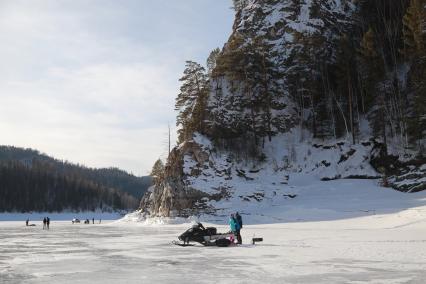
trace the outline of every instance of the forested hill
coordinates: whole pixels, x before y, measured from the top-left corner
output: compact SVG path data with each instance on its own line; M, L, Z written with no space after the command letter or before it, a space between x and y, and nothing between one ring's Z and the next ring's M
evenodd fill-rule
M221 52L212 52L208 74L188 66L183 82L190 86L194 75L203 78L198 89L184 88L178 96L176 108L180 111L177 123L183 126L181 140L190 139L194 130L212 137L216 140L243 137L252 149L263 144L263 140L298 127L310 132L300 140L324 139L350 139L353 144L357 144L365 137L373 137L382 141L388 152L398 154L407 149L424 153L426 129L426 81L426 0L336 1L304 0L300 1L280 0L235 0L236 17L233 33Z
M107 187L115 188L121 191L126 192L136 198L140 198L151 184L152 180L150 176L138 177L117 168L103 168L99 169L91 168L55 159L32 149L26 149L9 146L0 146L0 161L18 161L24 165L31 167L35 162L44 164L50 171L59 174L78 176L83 179L89 180Z
M232 34L222 50L213 50L207 61L207 70L199 63L188 61L181 80L182 86L176 100L177 122L179 128L179 142L184 143L193 139L195 133L199 133L211 139L215 145L229 151L256 159L265 160L265 144L284 134L294 133L291 138L300 142L315 144L345 141L355 146L372 139L381 144L380 157L384 162L376 169L385 174L392 174L397 167L396 160L400 163L416 160L416 164L424 164L426 144L426 0L379 0L375 1L333 0L234 0L236 16Z
M151 184L151 177L138 177L116 168L100 169L89 168L58 160L31 149L26 149L9 146L0 146L0 211L43 211L50 210L59 211L67 209L78 210L88 210L103 209L107 210L132 209L137 208L137 201L144 193Z

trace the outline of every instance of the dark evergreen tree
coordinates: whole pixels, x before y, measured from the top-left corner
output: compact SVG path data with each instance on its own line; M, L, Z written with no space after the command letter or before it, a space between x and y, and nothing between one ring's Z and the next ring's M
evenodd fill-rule
M209 76L211 76L213 71L216 67L217 63L217 58L219 57L220 53L221 52L219 48L217 48L212 51L207 59L207 69Z
M206 101L209 89L208 86L208 78L204 67L197 63L192 61L187 61L183 76L180 80L182 84L179 95L176 99L175 108L178 112L177 119L177 126L182 126L178 131L179 136L178 139L179 143L191 138L194 132L198 131L202 132L204 131L205 123Z
M403 18L403 24L404 46L404 52L407 57L414 57L420 55L424 55L426 47L426 0L411 0L410 5L407 10Z
M249 0L233 0L233 8L235 11L239 11L245 7L247 5L248 1Z
M411 142L416 144L417 140L424 153L426 134L426 52L426 0L411 0L408 8L403 20L404 27L403 31L404 37L404 47L403 51L406 57L410 60L412 65L409 74L409 88L410 98L407 125L407 131Z
M387 143L385 113L385 107L386 100L384 91L379 84L380 80L383 79L384 73L383 67L384 65L381 57L380 57L377 45L377 39L374 30L370 27L363 37L360 45L359 56L362 66L360 69L361 77L363 83L365 95L364 96L367 107L369 110L373 105L377 106L373 110L370 116L370 119L373 131L376 137L381 137L386 145Z
M248 90L247 88L239 83L246 78L247 72L247 58L244 52L244 40L243 35L235 34L229 41L223 52L217 57L216 66L212 72L211 77L211 92L209 100L209 131L213 136L223 138L230 138L239 136L246 131L248 123L245 121L243 112L244 106L244 97Z
M161 159L158 159L154 164L150 174L151 178L152 176L154 180L154 183L156 183L161 180L163 179L164 173L165 167L164 169L164 164Z

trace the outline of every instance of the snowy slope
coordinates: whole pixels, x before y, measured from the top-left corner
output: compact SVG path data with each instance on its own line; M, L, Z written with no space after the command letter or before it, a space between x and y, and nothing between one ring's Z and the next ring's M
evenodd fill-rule
M314 198L317 189L321 195L330 197L338 192L329 189L335 184L322 181L343 178L357 177L374 178L379 176L369 164L369 153L372 147L372 143L365 143L366 147L362 145L351 145L342 141L333 145L311 145L294 141L295 133L290 133L273 138L272 142L265 144L265 162L241 160L226 152L222 153L216 151L211 142L205 137L199 134L193 139L210 158L200 165L190 154L184 156L183 167L185 185L190 188L194 188L210 196L200 203L200 208L211 208L215 215L226 215L229 210L243 210L243 208L249 207L260 212L268 209L271 205L280 206L296 202L302 198L300 194ZM342 181L344 186L349 190L353 188L347 181ZM377 185L379 181L368 181L367 186ZM366 186L364 181L359 181L362 187ZM213 200L216 195L220 195L219 200Z
M298 143L294 142L295 132L275 138L265 145L265 162L249 161L235 158L227 152L221 153L217 151L207 137L197 134L194 140L209 158L201 164L189 153L183 159L183 178L186 188L193 188L207 196L194 205L190 215L197 216L202 220L221 222L227 219L230 213L237 211L241 212L249 224L331 220L395 212L424 205L425 193L406 194L381 186L382 180L371 166L369 158L373 143L368 141L358 145L351 145L343 141L332 145L326 145ZM134 218L144 221L144 217L136 214ZM174 212L175 217L180 212Z

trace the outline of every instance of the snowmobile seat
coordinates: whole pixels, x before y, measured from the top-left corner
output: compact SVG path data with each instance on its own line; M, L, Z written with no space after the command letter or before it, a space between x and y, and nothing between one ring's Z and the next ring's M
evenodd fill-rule
M207 235L216 235L217 233L217 228L213 227L207 227L205 230Z
M215 242L216 246L221 247L228 247L231 243L232 242L228 239L224 238L220 239L217 239Z

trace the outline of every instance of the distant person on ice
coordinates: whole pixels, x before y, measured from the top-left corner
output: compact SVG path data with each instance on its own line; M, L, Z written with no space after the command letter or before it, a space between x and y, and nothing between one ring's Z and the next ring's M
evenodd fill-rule
M47 221L46 216L43 220L43 230L46 229L46 225Z
M29 224L29 219L27 217L26 222L26 226L30 225Z
M231 216L229 220L229 222L231 230L233 233L237 238L238 243L240 244L241 236L239 234L240 229L239 224L234 214L231 214Z
M48 217L47 216L46 221L47 228L49 231L50 222L50 218Z
M236 211L235 218L238 224L239 229L237 231L237 238L238 244L242 244L242 240L241 236L240 231L243 227L243 223L241 215L237 212Z

